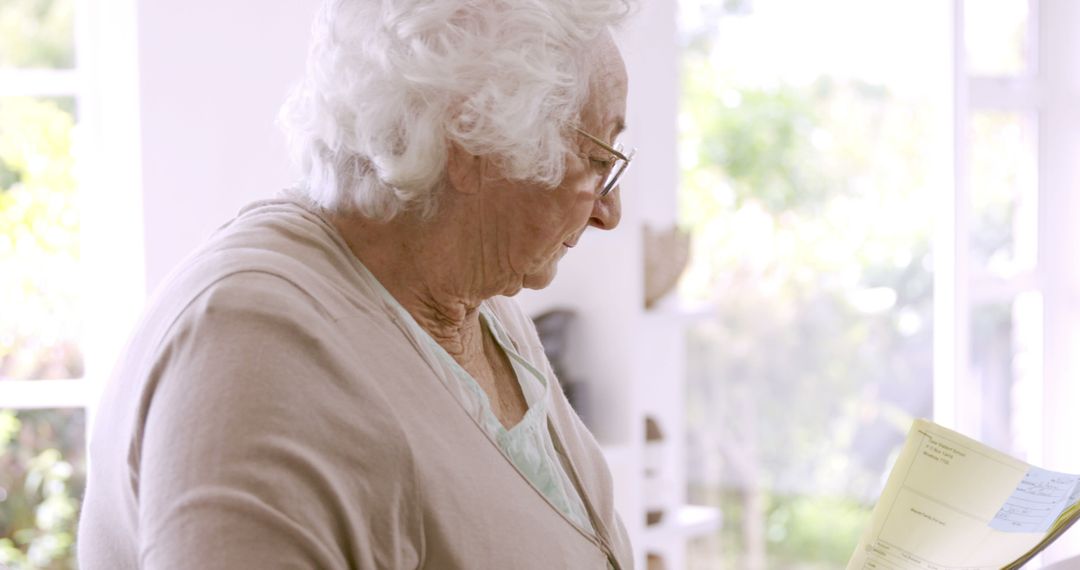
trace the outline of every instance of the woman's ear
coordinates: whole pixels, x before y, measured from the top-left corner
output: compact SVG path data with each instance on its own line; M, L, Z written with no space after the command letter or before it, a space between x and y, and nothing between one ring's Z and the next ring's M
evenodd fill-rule
M469 153L454 143L449 143L447 159L447 177L450 188L457 192L468 194L474 194L480 192L484 162L482 158Z

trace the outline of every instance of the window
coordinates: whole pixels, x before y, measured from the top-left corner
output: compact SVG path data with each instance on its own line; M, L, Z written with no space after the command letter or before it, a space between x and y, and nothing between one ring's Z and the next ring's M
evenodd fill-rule
M1038 99L1034 96L1039 64L1034 58L1038 36L1037 15L1031 11L1027 0L1012 0L995 4L966 1L957 3L957 28L956 183L951 209L954 223L940 234L940 246L964 253L940 284L956 289L955 320L945 320L941 332L966 345L957 349L955 359L966 357L967 367L953 384L943 379L938 388L955 392L952 410L939 405L938 414L989 444L1033 462L1042 462L1042 360L1043 298L1038 276L1039 254Z
M0 96L0 270L0 293L0 451L0 563L15 568L60 568L73 566L73 542L78 506L84 483L84 414L79 397L84 367L81 343L79 216L74 150L79 112L73 2L64 0L5 2L0 9L0 75L3 87Z
M0 454L0 568L74 568L74 532L85 481L86 433L92 417L92 399L121 336L142 297L136 233L138 201L132 201L133 175L120 170L102 183L108 164L122 164L130 171L132 140L132 8L116 2L106 9L86 0L9 0L0 4L0 276ZM101 126L108 115L116 118L105 136ZM115 158L125 153L129 160L116 162ZM123 29L129 34L102 33ZM112 105L127 106L121 113Z
M1056 2L907 1L681 0L682 94L680 114L681 220L694 231L694 258L681 286L681 295L714 308L690 330L687 349L688 495L691 502L720 506L725 526L718 535L692 543L688 560L691 568L836 568L846 564L913 417L932 417L1032 462L1062 470L1080 470L1080 456L1061 434L1077 430L1067 402L1077 403L1075 305L1080 264L1063 244L1078 237L1066 220L1077 212L1077 168L1065 156L1077 147L1075 101L1068 105L1068 82L1075 80L1078 9Z

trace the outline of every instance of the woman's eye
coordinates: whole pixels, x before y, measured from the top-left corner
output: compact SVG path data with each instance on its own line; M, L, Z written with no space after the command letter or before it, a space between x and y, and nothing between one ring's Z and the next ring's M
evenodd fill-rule
M605 169L610 167L612 163L611 159L598 158L594 157L589 157L589 160L593 167L600 169Z

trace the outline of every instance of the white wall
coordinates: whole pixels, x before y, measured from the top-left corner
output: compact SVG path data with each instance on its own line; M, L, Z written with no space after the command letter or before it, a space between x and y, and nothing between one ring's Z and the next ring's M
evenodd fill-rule
M147 287L151 292L174 265L247 202L271 196L294 181L294 173L286 156L284 140L273 125L278 107L303 70L310 22L318 2L222 2L207 0L189 0L185 2L138 1L139 87L141 95L141 144Z

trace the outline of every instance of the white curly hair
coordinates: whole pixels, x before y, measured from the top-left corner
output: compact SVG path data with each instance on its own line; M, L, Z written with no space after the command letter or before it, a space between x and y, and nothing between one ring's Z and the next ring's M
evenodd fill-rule
M281 109L279 121L303 176L297 189L321 207L334 211L352 210L371 218L389 219L410 207L430 215L444 180L449 143L473 155L489 157L505 177L556 186L564 177L564 157L570 143L568 129L577 121L588 92L589 43L625 18L630 8L626 0L325 0L315 18L306 74Z

